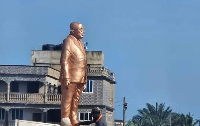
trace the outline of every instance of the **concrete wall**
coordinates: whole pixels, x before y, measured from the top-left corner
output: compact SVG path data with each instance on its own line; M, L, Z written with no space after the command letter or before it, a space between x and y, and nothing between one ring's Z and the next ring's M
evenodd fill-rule
M110 106L110 83L107 81L103 80L103 104L109 106Z
M80 105L103 105L103 80L92 80L93 82L93 93L82 93L82 95L80 101Z
M103 67L104 63L103 65L104 61L104 55L102 51L87 51L87 64L91 66L89 67Z
M56 67L58 68L56 69L60 70L60 67L57 67L59 65L60 65L60 59L61 51L50 51L38 50L36 51L32 51L31 58L31 65L42 66L49 66L54 67L51 65L57 65Z
M24 114L23 119L26 120L30 120L31 122L32 118L33 113L41 113L42 115L43 111L42 110L36 109L24 109L24 113L22 114ZM43 116L42 119L40 120L43 120Z
M60 59L61 51L49 51L39 50L35 50L37 51L32 51L31 60L31 65L40 66L50 66L58 70L60 70ZM104 55L102 51L88 51L86 52L87 56L87 64L91 66L89 67L103 67L104 57Z
M114 103L115 99L115 84L110 84L110 103L113 108L115 105L115 101Z
M47 64L51 63L51 52L53 51L43 51L39 50L41 51L32 51L31 54L31 65L34 65L34 63L40 63Z
M106 121L108 126L114 126L114 112L108 111L106 111Z
M112 107L114 106L111 106L111 98L113 101L112 105L113 103L114 105L114 86L115 88L114 84L110 84L108 81L104 80L92 80L93 82L93 93L82 93L81 99L80 101L80 105L106 105Z
M45 89L44 90L45 86L43 83L39 83L39 93L44 93Z

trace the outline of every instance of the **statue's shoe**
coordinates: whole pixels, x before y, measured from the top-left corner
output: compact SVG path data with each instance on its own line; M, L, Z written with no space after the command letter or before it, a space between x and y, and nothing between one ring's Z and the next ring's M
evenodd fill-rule
M62 118L61 121L61 126L72 126L69 118Z

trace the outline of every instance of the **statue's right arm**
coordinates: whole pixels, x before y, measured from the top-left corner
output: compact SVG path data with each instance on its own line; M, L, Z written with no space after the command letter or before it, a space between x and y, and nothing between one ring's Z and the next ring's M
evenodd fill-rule
M70 57L71 52L70 54L71 48L70 50L71 46L70 48L71 44L70 45L71 41L69 38L66 38L63 42L61 56L60 62L61 66L61 72L63 73L61 73L63 77L63 80L65 80L69 81L70 80L69 75L69 66L68 61Z

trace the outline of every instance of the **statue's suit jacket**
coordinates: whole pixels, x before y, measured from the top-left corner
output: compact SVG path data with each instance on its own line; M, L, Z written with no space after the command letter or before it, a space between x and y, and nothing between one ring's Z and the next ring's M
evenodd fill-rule
M86 83L87 81L87 64L86 53L84 47L84 45L82 41L75 38L74 36L70 35L65 39L63 40L63 44L62 49L60 61L61 66L60 77L60 82L62 82L68 79L71 81L69 82L78 83Z

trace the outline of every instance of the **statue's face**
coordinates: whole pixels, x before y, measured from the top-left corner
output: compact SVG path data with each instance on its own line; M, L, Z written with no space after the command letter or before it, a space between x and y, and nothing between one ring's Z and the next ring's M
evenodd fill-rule
M82 24L79 24L76 28L75 30L74 28L73 34L74 32L74 36L78 39L80 39L84 37L84 28Z

